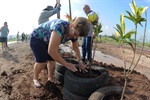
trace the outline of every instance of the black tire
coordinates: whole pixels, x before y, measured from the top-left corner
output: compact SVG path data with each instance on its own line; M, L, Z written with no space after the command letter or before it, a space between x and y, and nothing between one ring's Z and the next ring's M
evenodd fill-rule
M107 86L109 87L105 87L97 89L94 93L92 93L88 100L103 100L104 97L111 94L121 94L123 90L123 87L113 86Z
M109 76L109 73L106 71L107 70L101 67L100 67L97 69L100 73L101 71L101 75L100 77L92 78L81 78L77 77L69 70L66 71L64 77L65 75L64 80L64 88L65 88L71 92L71 93L81 96L88 97L96 90L104 85L106 84L104 83L108 80Z
M70 58L63 58L68 62L69 62L73 64L78 64L78 61L76 59Z
M58 63L56 63L55 68L55 72L54 73L55 79L62 83L63 85L64 81L64 74L67 69L66 67ZM74 64L78 64L77 60L70 58L66 58L64 59L68 62L70 62Z
M56 63L55 68L55 70L63 75L64 75L64 74L67 69L66 67L58 63Z
M54 75L55 79L63 84L64 82L64 76L62 74L55 70Z
M88 97L79 96L72 93L65 88L63 87L62 93L65 99L66 100L88 100Z

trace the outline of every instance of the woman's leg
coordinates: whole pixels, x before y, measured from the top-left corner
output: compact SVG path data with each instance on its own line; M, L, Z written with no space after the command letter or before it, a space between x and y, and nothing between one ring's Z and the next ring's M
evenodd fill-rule
M4 37L4 47L3 48L4 52L6 52L7 42L7 37Z
M5 37L2 37L2 48L3 54L5 51L4 45L5 43Z
M4 53L4 42L2 42L2 50Z
M31 37L30 42L30 46L33 52L35 60L34 68L33 73L34 71L34 75L33 80L36 87L40 87L41 85L38 80L39 74L44 67L47 63L47 59L48 61L47 56L47 45L43 42L40 40L33 37Z
M48 69L48 80L52 82L54 82L54 77L55 65L55 61L48 61L47 67Z
M34 65L34 71L33 69L34 74L34 78L32 79L37 80L38 80L39 74L46 64L46 62L44 63L40 63L36 62Z
M4 42L4 46L3 49L6 53L6 42Z
M2 51L5 52L6 52L6 42L2 42Z

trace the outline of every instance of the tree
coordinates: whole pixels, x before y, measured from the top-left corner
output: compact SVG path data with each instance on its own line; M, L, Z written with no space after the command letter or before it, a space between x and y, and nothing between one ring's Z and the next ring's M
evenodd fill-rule
M125 82L124 83L124 87L122 93L121 100L123 100L124 95L127 84L127 81L129 76L137 66L138 63L142 54L145 42L145 38L147 23L147 16L146 9L147 11L148 7L137 7L137 6L134 0L132 0L132 4L129 4L132 11L133 12L126 11L128 15L129 16L124 16L123 12L120 16L120 25L118 24L116 24L116 28L115 28L116 30L115 35L110 38L112 38L117 41L121 49L122 53L122 55L124 63L124 78ZM142 22L145 22L145 24L143 38L142 48L140 54L138 58L138 60L135 60L136 49L137 45L136 43L137 39L137 26L138 24L142 26L143 28ZM123 44L124 46L125 44L129 44L132 49L133 53L133 55L131 63L128 69L127 70L125 58L125 53L123 48ZM135 29L131 30L132 31L126 32L125 20L123 19L126 18L133 22L135 27ZM131 36L134 35L134 41L131 40ZM144 18L142 17L145 12L146 17Z

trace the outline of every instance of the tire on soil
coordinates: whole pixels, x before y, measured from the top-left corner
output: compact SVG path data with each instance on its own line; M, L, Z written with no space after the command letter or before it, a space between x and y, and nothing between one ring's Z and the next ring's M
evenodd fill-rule
M63 84L64 82L64 76L62 74L55 70L54 75L55 79Z
M64 75L64 74L67 69L66 67L58 63L56 63L55 70L61 74ZM77 60L70 58L65 58L66 61L71 63L74 64L78 64Z
M66 67L58 63L56 63L55 68L55 72L54 73L55 79L62 83L64 83L64 74L67 69ZM78 64L77 60L70 58L65 58L66 61L71 63L74 64Z
M55 68L56 71L61 74L64 75L64 74L67 69L66 67L58 63L56 63Z
M109 73L106 71L107 70L101 67L100 68L99 66L98 71L101 72L101 76L100 77L92 78L81 78L77 77L69 70L68 69L65 73L64 82L64 88L65 88L72 93L80 96L88 97L96 90L104 85L105 85L105 81L106 83L109 77Z
M63 87L62 93L65 98L65 100L88 100L88 97L79 96L75 94L72 93L65 88Z
M121 94L123 90L123 87L113 86L107 86L109 87L105 87L97 89L96 91L91 94L88 100L103 100L104 97L111 94Z

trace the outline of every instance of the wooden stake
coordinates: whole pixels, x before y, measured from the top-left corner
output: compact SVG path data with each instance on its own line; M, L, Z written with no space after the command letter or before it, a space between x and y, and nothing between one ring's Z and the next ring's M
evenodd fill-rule
M57 13L57 18L61 19L60 18L60 12ZM56 0L56 3L60 3L60 0Z
M71 1L69 0L69 12L71 20L72 20L71 8Z

